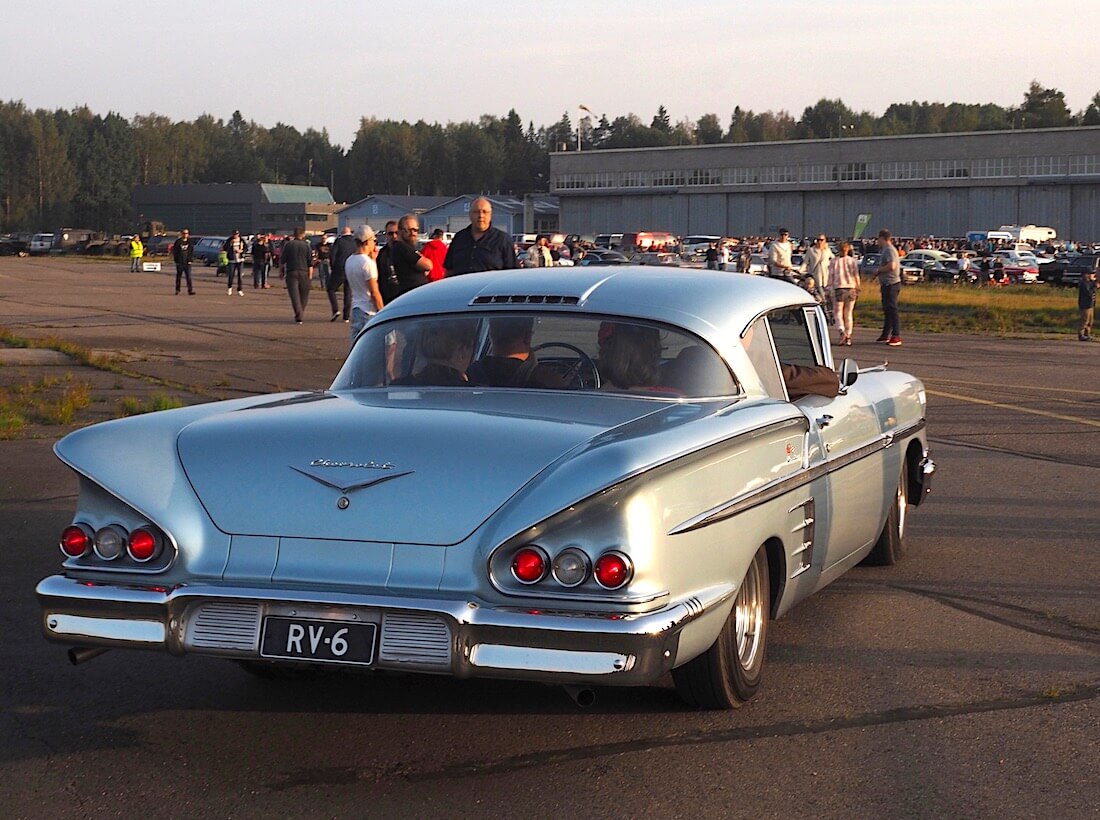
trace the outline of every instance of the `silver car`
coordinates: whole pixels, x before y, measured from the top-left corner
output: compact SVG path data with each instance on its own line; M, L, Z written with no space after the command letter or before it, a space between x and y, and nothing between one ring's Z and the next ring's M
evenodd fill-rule
M909 512L928 492L934 468L925 444L925 388L912 375L834 361L822 309L801 288L762 277L677 268L624 266L493 272L445 279L402 296L368 322L330 389L210 403L101 424L69 434L54 449L80 480L76 512L60 538L62 570L37 586L45 636L68 647L75 663L114 647L224 657L261 676L299 675L333 666L531 680L564 685L580 701L597 685L648 685L670 672L682 697L701 708L731 708L749 700L761 684L769 622L862 561L891 565L901 557Z

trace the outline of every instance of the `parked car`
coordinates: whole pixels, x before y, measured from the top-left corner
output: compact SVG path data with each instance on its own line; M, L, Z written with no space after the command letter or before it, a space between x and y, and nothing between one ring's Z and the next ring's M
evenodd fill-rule
M872 252L862 256L859 263L859 271L860 275L865 277L874 275L877 268L882 264L880 260L880 254Z
M681 252L685 259L689 261L702 261L706 252L713 243L716 247L722 241L722 237L715 235L690 235L684 237L681 242Z
M750 700L762 682L769 622L864 559L890 565L900 558L910 512L927 494L934 470L926 445L925 387L913 375L834 361L824 312L801 288L763 278L692 269L626 266L616 269L503 271L445 279L402 296L376 315L361 333L330 389L213 402L113 421L72 432L54 448L80 482L75 514L61 534L62 570L37 585L44 634L81 662L110 647L231 658L259 676L301 675L327 666L531 680L577 687L652 684L670 672L682 697L699 707L728 708ZM494 340L519 338L532 350L525 362L495 355ZM793 365L802 365L828 388L798 388Z
M598 248L609 249L618 249L623 243L623 233L608 233L606 234L597 234L594 245Z
M193 254L193 261L197 262L201 260L206 266L216 265L219 253L222 251L224 244L229 237L227 236L208 236L200 239L195 243Z
M903 263L911 263L915 266L919 263L922 267L926 260L934 263L938 262L946 265L957 260L956 256L947 252L935 249L913 249L900 258Z
M981 270L975 262L964 272L960 272L957 263L948 263L935 263L925 266L923 272L925 281L930 283L953 284L978 284L981 280Z
M623 254L617 251L602 249L595 249L591 250L587 250L582 258L576 262L580 266L601 265L621 265L628 264L630 260Z
M767 275L769 270L768 265L768 259L766 254L751 254L749 266L747 273L755 275Z
M28 248L29 255L43 255L48 254L53 244L54 238L54 233L35 233L31 239Z
M1008 277L1010 282L1031 284L1039 281L1039 265L1032 254L1009 250L999 250L994 253L995 258L999 258L1003 262L1004 272Z
M0 238L0 256L28 256L29 240L24 237L13 235L6 235Z
M1052 284L1062 286L1075 287L1079 285L1082 275L1087 272L1095 272L1100 273L1100 254L1091 253L1087 254L1075 254L1064 257L1040 268L1040 277Z

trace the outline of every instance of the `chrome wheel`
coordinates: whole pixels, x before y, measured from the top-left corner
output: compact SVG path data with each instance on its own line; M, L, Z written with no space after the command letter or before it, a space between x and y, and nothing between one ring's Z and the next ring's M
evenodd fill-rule
M753 561L739 589L734 607L736 649L740 665L744 669L753 669L763 644L763 630L761 626L767 617L766 606L766 582L762 577L759 562Z

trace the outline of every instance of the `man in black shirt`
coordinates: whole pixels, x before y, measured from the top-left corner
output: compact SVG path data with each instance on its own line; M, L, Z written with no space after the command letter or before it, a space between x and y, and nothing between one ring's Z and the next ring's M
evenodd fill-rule
M432 268L431 260L421 255L416 249L416 244L419 233L419 224L416 216L409 214L402 217L398 223L398 236L395 240L391 238L387 245L389 249L388 260L393 267L399 286L399 295L428 283L428 274Z
M332 247L332 268L326 288L332 314L330 321L334 322L342 316L344 322L349 322L351 315L351 293L345 279L345 267L347 259L358 252L358 245L352 234L352 229L350 225L344 228L341 236L337 238ZM336 293L342 285L344 287L342 313L337 300Z
M189 229L183 229L179 237L173 244L172 253L176 268L175 293L179 296L181 284L181 277L185 276L189 294L194 295L191 271L194 244L191 239Z
M294 238L281 248L280 263L287 285L296 324L302 324L303 313L308 301L314 271L311 246L304 239L304 229L297 226L294 230Z
M450 276L483 271L513 269L518 268L514 247L510 236L503 231L492 226L492 205L485 197L479 197L472 202L470 208L470 226L456 232L444 261L444 267Z

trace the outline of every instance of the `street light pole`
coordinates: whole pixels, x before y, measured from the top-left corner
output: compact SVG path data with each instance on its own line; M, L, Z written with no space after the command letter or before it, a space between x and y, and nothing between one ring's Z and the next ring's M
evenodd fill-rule
M583 117L578 117L577 134L577 149L579 153L582 149L582 121ZM587 106L580 104L578 107L579 110L585 112L590 116L594 116L591 111Z

